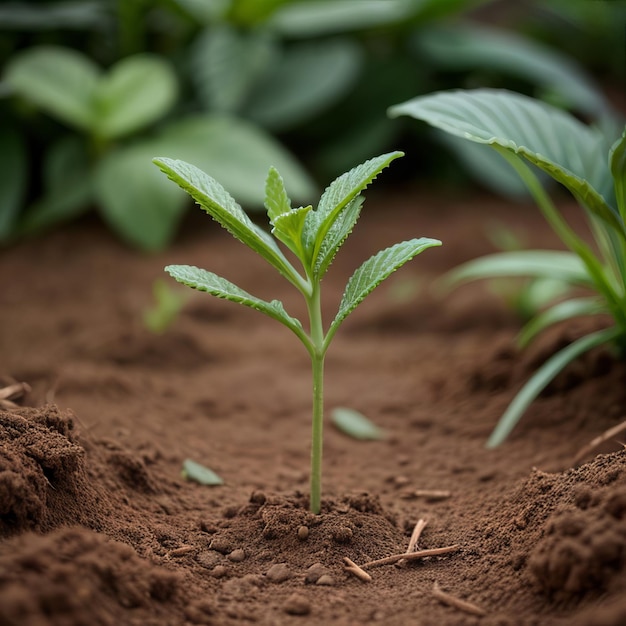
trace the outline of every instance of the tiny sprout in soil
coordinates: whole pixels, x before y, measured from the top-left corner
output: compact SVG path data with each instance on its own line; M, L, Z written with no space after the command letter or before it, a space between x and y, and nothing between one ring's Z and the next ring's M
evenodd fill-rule
M157 158L153 161L167 176L195 199L201 207L236 238L256 252L268 262L301 293L305 301L309 319L308 332L299 320L288 314L280 300L265 301L254 296L214 273L192 266L172 265L165 270L177 281L195 289L253 308L284 324L299 338L311 357L313 397L310 492L310 510L317 514L321 506L321 472L323 429L323 387L325 354L340 325L374 288L400 267L427 248L442 245L439 240L424 238L407 240L380 251L362 264L349 279L334 320L325 329L321 312L321 281L337 252L357 222L363 202L361 193L391 161L404 155L398 151L373 158L337 178L324 192L316 209L310 205L293 209L279 172L271 168L266 181L265 204L272 229L272 236L254 224L242 209L218 182L191 164L166 158ZM277 242L284 244L302 264L302 272L295 268L282 252Z

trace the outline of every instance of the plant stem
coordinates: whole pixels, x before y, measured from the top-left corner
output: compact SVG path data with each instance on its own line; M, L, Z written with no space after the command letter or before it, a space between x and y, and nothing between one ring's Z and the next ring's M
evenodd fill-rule
M320 288L319 283L314 286L312 296L307 301L310 323L310 332L313 349L311 353L313 385L311 460L310 491L310 510L315 514L319 514L321 507L321 480L323 437L324 403L323 399L324 367L325 354L323 325L321 313Z

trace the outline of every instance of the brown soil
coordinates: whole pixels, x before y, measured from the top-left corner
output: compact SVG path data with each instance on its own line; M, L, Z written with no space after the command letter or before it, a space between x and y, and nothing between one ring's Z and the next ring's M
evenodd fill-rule
M370 195L365 214L325 280L327 318L333 314L347 276L364 259L382 247L411 236L442 238L444 247L427 251L374 292L340 330L327 358L326 407L347 406L361 411L390 434L385 441L357 442L326 424L323 511L318 517L307 512L311 376L305 351L284 327L247 309L197 293L167 333L154 336L142 327L141 313L151 302L152 283L170 262L197 264L222 274L261 297L283 299L291 314L302 314L301 302L283 281L199 212L191 217L176 245L161 256L141 256L124 247L90 220L1 253L2 376L32 386L17 408L0 413L0 624L14 626L307 624L619 626L626 623L626 453L616 441L576 468L572 463L578 450L600 433L626 419L626 366L599 350L570 368L535 402L505 445L488 452L483 444L507 404L532 370L553 351L603 321L570 323L543 336L524 353L514 347L519 321L485 286L465 286L442 299L430 283L446 269L491 249L484 232L494 219L526 233L537 247L557 244L532 206L507 206L487 198L464 199L413 193L386 200ZM427 521L419 549L459 546L450 554L370 568L372 582L363 582L344 569L344 556L359 564L406 551L411 530L420 518ZM187 457L210 467L226 480L224 486L208 487L183 480L180 467ZM433 591L435 583L445 592L479 607L482 617L443 603ZM418 490L448 490L448 498L420 498Z

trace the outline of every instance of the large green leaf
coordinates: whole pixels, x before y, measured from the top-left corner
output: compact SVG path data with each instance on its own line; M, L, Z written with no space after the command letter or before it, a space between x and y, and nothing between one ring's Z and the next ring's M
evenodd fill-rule
M144 54L140 54L125 58L112 67L110 71L101 79L96 90L94 106L96 111L94 132L99 136L110 139L119 137L140 129L155 121L167 113L176 100L178 88L176 76L168 63L160 57Z
M317 191L315 185L310 177L294 157L271 136L258 127L238 118L215 115L191 116L169 125L159 136L154 155L163 154L192 163L207 172L234 195L247 208L263 208L265 183L268 171L272 166L280 171L292 198L299 203L309 203Z
M95 194L99 209L107 222L122 238L134 246L147 251L155 251L165 248L170 241L186 205L186 196L175 186L170 184L151 163L154 153L152 145L148 142L120 148L109 153L98 165L94 173Z
M254 90L245 107L245 116L274 131L283 131L303 122L331 106L351 91L363 65L363 58L361 49L355 41L343 38L320 41L298 43L284 49L281 55L276 58Z
M299 320L288 315L280 301L276 300L268 302L251 295L229 281L211 272L194 266L176 265L166 266L165 271L171 275L176 281L200 291L207 292L214 296L228 300L257 310L282 323L298 335L302 334L302 326Z
M597 86L572 59L544 45L513 33L470 23L432 25L417 32L414 41L420 59L427 58L445 69L457 71L475 70L481 72L494 70L507 76L516 76L555 94L569 105L581 111L596 116L605 114L610 109Z
M27 161L25 148L21 136L14 130L3 127L0 131L0 144L2 148L0 152L0 242L5 241L12 235L25 192L27 176Z
M444 283L449 286L482 279L519 277L550 278L582 286L591 287L592 283L585 265L577 255L571 252L542 250L524 250L491 254L470 261L455 268L444 277Z
M190 64L192 72L192 76L204 105L211 111L233 114L240 111L253 88L273 61L275 47L265 31L240 32L228 24L214 24L198 37L191 48Z
M396 158L403 156L402 152L397 151L375 157L343 174L328 186L320 199L317 209L308 214L304 236L305 240L305 248L313 251L312 259L314 267L321 264L319 256L322 243L339 213L373 181L379 173L391 163Z
M354 273L349 280L339 306L338 312L329 329L325 343L327 345L343 320L385 279L407 262L428 248L441 245L441 241L428 238L420 238L402 242L380 251L362 264Z
M305 2L297 2L287 3L277 10L268 21L269 26L287 37L311 37L384 25L403 20L411 14L419 3L402 0L334 0L330 2L322 0L312 0Z
M53 46L40 46L27 49L13 56L7 65L5 71L5 80L17 94L41 108L47 113L72 126L82 129L89 129L93 123L93 100L100 73L99 68L86 56L72 49Z
M186 162L163 157L154 158L154 163L174 182L191 196L214 219L237 239L252 249L265 259L298 288L302 287L302 279L283 254L274 240L253 223L244 211L218 182L200 169Z
M607 143L605 137L596 129L586 126L564 111L528 97L504 90L479 89L442 92L416 98L390 108L390 116L408 115L427 122L436 127L474 142L487 144L525 158L565 186L596 215L626 238L626 229L617 211L612 205L614 200L611 177L606 161Z

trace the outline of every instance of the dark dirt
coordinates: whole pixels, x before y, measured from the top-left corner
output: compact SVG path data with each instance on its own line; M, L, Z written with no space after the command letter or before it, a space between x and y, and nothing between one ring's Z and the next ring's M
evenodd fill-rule
M291 314L302 315L302 305L286 283L199 212L189 219L176 245L161 255L141 256L123 247L91 220L1 252L2 379L29 383L31 390L13 410L0 411L0 626L296 624L459 626L624 626L626 615L626 451L614 440L575 467L576 453L600 433L626 419L626 366L601 349L572 366L535 402L503 447L488 451L483 444L508 402L533 369L555 350L606 320L583 320L546 332L528 351L518 351L514 339L521 322L487 287L473 284L441 297L431 281L460 262L492 250L485 233L495 220L526 234L532 246L559 246L532 206L510 206L484 197L433 196L413 191L386 200L371 194L362 219L325 280L327 318L334 314L344 282L356 266L380 248L411 236L442 238L443 248L429 250L380 286L343 326L328 354L326 407L348 406L361 411L390 434L385 441L355 442L326 424L323 511L318 517L307 511L311 376L305 351L283 326L249 310L196 293L168 332L155 336L142 327L141 314L151 303L152 284L168 262L195 264L222 274L261 297L283 299ZM344 570L344 556L359 564L404 552L416 521L428 521L419 542L420 550L458 545L456 553L367 569L373 580L366 584ZM223 486L207 487L183 480L180 467L187 457L210 467L226 480ZM445 591L482 609L482 617L442 603L432 595L435 582ZM450 497L425 499L418 490L447 490Z

